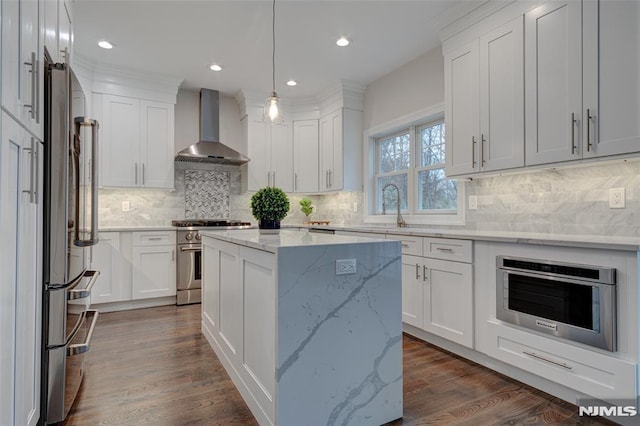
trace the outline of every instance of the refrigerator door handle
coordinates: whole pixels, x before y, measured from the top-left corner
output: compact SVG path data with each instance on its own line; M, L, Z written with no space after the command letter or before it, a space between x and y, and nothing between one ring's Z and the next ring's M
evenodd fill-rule
M86 270L83 274L73 285L69 287L67 294L67 300L72 300L86 298L91 295L91 290L100 274L100 272L96 270ZM81 280L86 277L90 278L89 282L86 287L77 289L77 287Z
M72 356L84 353L89 350L93 332L99 316L99 311L95 310L89 310L82 312L86 320L87 313L92 315L92 322L84 342L77 344L71 344L67 346L66 353L67 356ZM74 338L80 327L77 329L73 335Z
M74 119L75 131L75 137L80 138L80 131L82 126L91 126L91 144L92 148L90 164L91 170L91 207L91 226L89 239L80 239L79 217L80 213L79 204L79 194L80 190L79 179L79 170L76 176L76 218L75 239L74 243L78 246L91 246L97 244L98 240L98 179L97 175L98 153L98 131L99 125L98 121L84 117L77 117ZM82 141L78 141L82 144Z

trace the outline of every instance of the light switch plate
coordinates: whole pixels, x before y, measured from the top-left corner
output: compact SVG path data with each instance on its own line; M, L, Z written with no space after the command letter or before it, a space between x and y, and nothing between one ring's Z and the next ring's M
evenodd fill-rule
M609 208L625 208L625 187L621 188L613 188L609 189Z
M469 210L477 210L478 207L477 202L477 196L475 195L470 195L469 198L468 204Z
M357 271L357 259L336 259L336 275L340 275L355 274Z
M124 212L126 212L130 211L130 202L127 200L123 201L122 202L122 211Z

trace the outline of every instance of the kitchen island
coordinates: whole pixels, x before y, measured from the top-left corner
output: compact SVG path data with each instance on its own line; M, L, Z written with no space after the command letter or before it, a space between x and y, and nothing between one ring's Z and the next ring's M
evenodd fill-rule
M402 417L401 247L399 241L311 233L297 230L282 230L276 235L262 235L254 229L244 230L203 232L202 275L202 331L259 423L276 425L382 424Z

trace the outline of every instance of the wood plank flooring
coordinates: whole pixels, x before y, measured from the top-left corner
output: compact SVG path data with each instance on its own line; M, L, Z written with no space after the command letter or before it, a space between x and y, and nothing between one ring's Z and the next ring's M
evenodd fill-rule
M94 333L85 371L85 380L75 404L64 425L121 425L256 425L255 420L200 331L200 305L171 306L101 314ZM476 425L570 424L614 425L605 419L579 417L577 407L421 341L405 335L403 343L404 378L404 417L391 425L460 424Z

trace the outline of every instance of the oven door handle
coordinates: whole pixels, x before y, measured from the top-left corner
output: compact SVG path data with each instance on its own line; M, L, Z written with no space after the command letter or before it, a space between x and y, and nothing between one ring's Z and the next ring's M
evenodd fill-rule
M72 356L84 353L88 351L90 347L90 344L93 332L99 316L99 311L95 310L88 310L83 313L86 319L86 314L92 314L93 316L91 324L85 340L83 343L75 344L71 344L67 346L66 353L67 356ZM73 335L71 342L75 336L79 332L80 327L78 328Z
M67 292L67 300L72 300L86 298L90 296L91 290L100 274L99 270L86 270L83 274ZM77 289L76 288L81 281L84 277L90 277L90 280L86 287Z
M180 250L182 252L192 252L201 251L202 249L201 247L193 248L189 248L181 247Z

